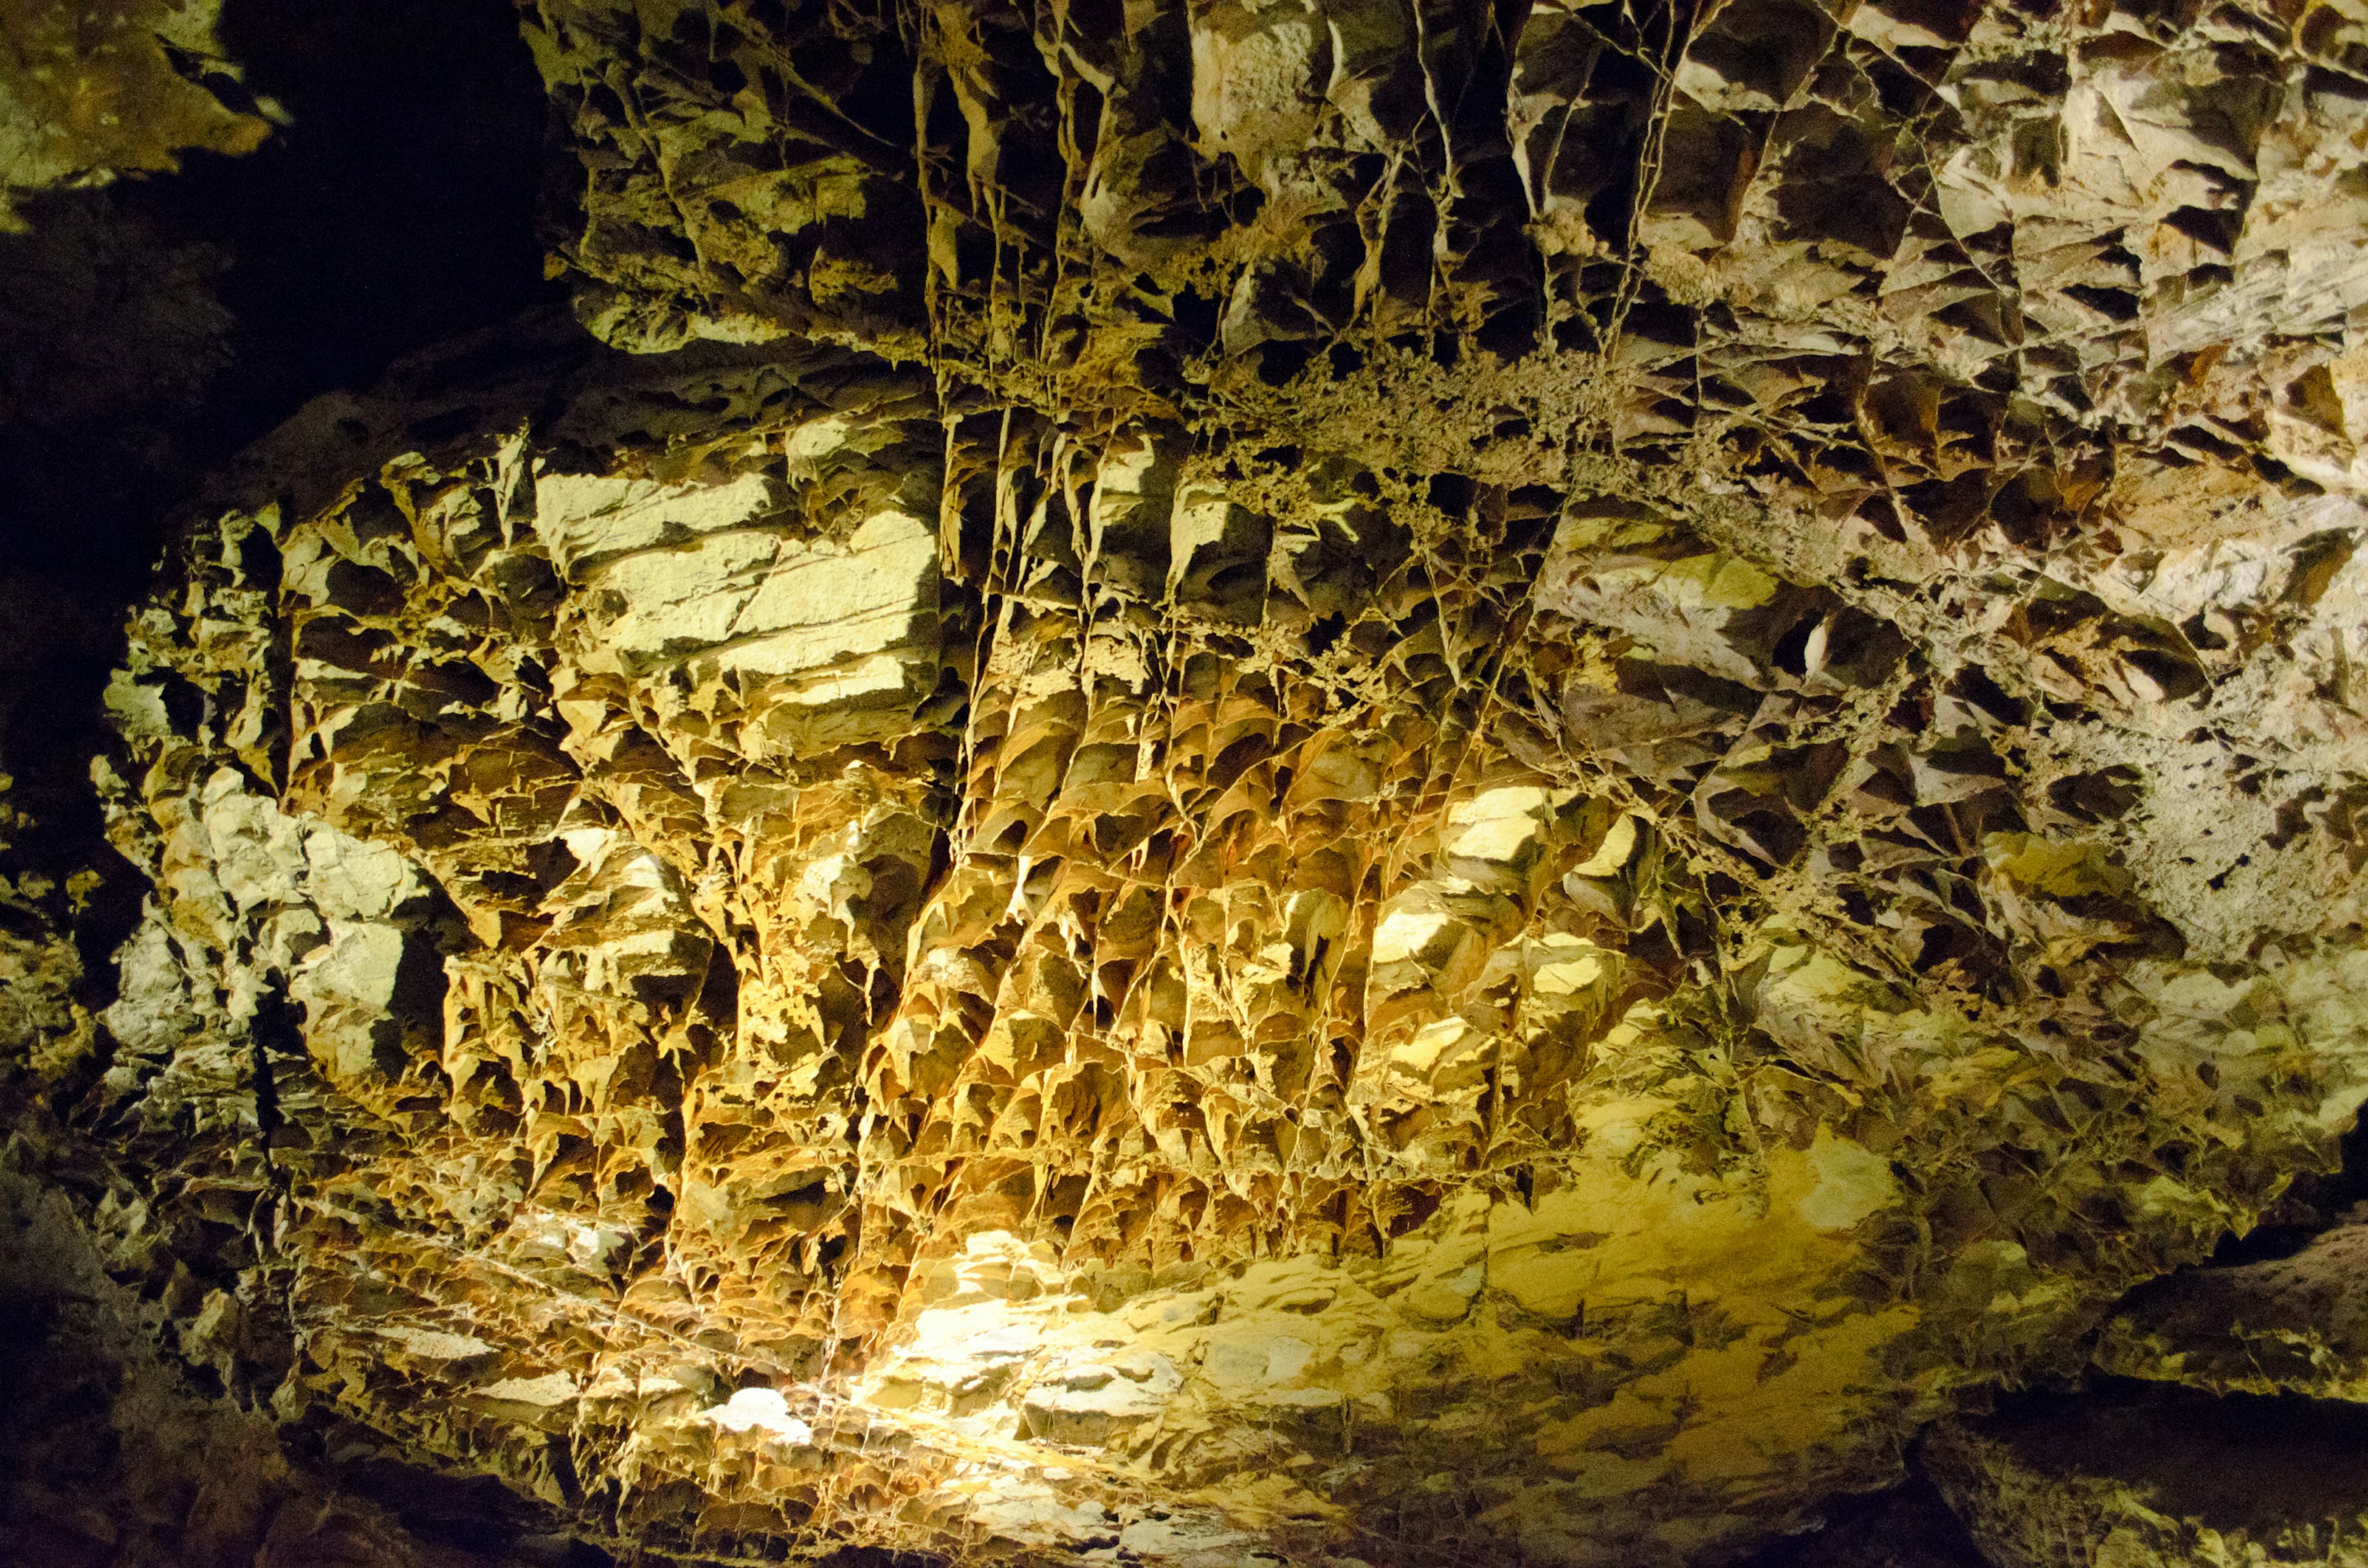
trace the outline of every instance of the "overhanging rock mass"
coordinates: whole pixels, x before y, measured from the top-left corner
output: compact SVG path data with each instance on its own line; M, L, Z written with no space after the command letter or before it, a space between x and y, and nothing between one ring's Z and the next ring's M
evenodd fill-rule
M21 1159L82 1170L121 1267L158 1272L180 1351L287 1422L323 1413L543 1500L587 1540L724 1562L862 1544L1008 1562L1611 1564L1724 1561L1896 1474L1914 1432L1998 1383L2072 1370L2117 1298L2253 1224L2298 1172L2327 1168L2368 1086L2362 486L2368 483L2368 13L2337 5L2135 9L1735 0L1723 6L541 5L525 21L581 176L560 259L601 350L518 329L313 407L228 476L135 616L98 786L148 896L109 1006L82 1007L68 945L6 935Z

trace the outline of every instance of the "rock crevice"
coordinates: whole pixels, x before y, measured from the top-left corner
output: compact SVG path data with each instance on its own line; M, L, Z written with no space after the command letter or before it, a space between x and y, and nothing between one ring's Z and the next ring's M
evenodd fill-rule
M1918 1463L1997 1562L2349 1559L2284 1514L2224 1526L2194 1467L2129 1481L2066 1460L2146 1422L2252 1420L2219 1395L2358 1397L2349 1226L2283 1259L2175 1274L2295 1209L2368 1098L2362 638L2362 18L2340 7L1715 6L784 6L542 0L520 13L564 143L553 258L597 343L529 319L312 403L186 512L103 699L116 737L92 772L137 918L111 953L68 939L89 890L11 872L1 1040L17 1168L74 1193L106 1267L231 1403L291 1428L365 1432L424 1470L495 1479L591 1551L728 1562L873 1550L1026 1563L1715 1562L1765 1548L1840 1566L1928 1492L1825 1518ZM2127 1380L2064 1410L1986 1402L2093 1367Z

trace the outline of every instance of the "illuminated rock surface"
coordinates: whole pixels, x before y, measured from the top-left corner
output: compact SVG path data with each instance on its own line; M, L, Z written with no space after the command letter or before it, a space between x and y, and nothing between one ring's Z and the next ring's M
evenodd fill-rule
M1918 1432L2004 1386L2104 1369L2214 1389L2360 1397L2363 1348L2350 1232L2280 1262L2179 1275L2330 1168L2368 1085L2368 16L2339 6L2080 11L1777 1L1668 12L1156 5L1035 12L542 3L525 30L569 141L560 263L606 347L530 322L410 362L367 397L336 394L250 450L188 516L104 697L118 738L93 768L110 837L143 902L120 946L69 939L93 884L17 882L0 935L14 1164L77 1204L155 1334L253 1421L492 1478L547 1512L518 1531L697 1562L876 1546L967 1562L1566 1564L1887 1560L1837 1498L1896 1482ZM2080 1404L1932 1426L1922 1451L1998 1562L2224 1561L2195 1465L2092 1474L2150 1405ZM2274 1493L2241 1524L2271 1562L2346 1562L2368 1488L2328 1483L2336 1535L2305 1540Z
M72 0L16 0L0 14L0 233L23 225L9 199L51 187L104 185L125 174L176 169L180 155L192 149L235 155L252 151L271 129L264 115L230 107L242 98L237 67L225 58L215 36L221 0L113 0L91 6Z

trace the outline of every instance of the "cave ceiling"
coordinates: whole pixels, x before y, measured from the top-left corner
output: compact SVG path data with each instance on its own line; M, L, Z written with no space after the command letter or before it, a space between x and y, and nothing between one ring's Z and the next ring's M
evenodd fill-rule
M2180 1532L2176 1477L2093 1471L2145 1430L2215 1431L2232 1399L2306 1396L2335 1452L2368 1389L2359 1233L2199 1273L2224 1238L2292 1219L2368 1096L2368 707L2353 663L2368 656L2368 9L2350 0L1601 3L534 0L518 18L548 97L547 269L572 299L313 401L185 505L115 651L91 778L113 858L77 876L17 875L0 949L12 1179L63 1193L131 1317L230 1410L507 1487L588 1547L690 1563L889 1549L967 1564L1671 1564L1728 1562L1898 1479L1910 1447L1995 1562L2357 1562L2232 1503ZM176 117L123 154L0 125L31 187L265 126L169 48ZM2110 1374L2120 1403L1958 1421L2006 1388ZM2359 1526L2368 1483L2293 1505Z

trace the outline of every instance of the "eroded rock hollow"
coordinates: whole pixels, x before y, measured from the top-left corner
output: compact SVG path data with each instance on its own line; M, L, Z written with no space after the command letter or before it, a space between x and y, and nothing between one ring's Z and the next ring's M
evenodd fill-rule
M0 945L11 1221L133 1370L269 1484L229 1523L106 1536L94 1561L796 1561L870 1548L968 1564L1717 1564L1763 1549L1836 1564L2368 1561L2368 1303L2338 1149L2368 1090L2368 702L2353 681L2368 634L2368 12L2350 0L1602 3L537 0L518 18L551 105L544 230L575 319L530 312L313 402L182 507L119 645L89 775L112 855L12 875ZM499 1540L414 1544L336 1488L370 1462L507 1500ZM249 135L168 34L155 62L204 136ZM11 184L100 166L60 131ZM1916 1499L1849 1515L1916 1462Z

